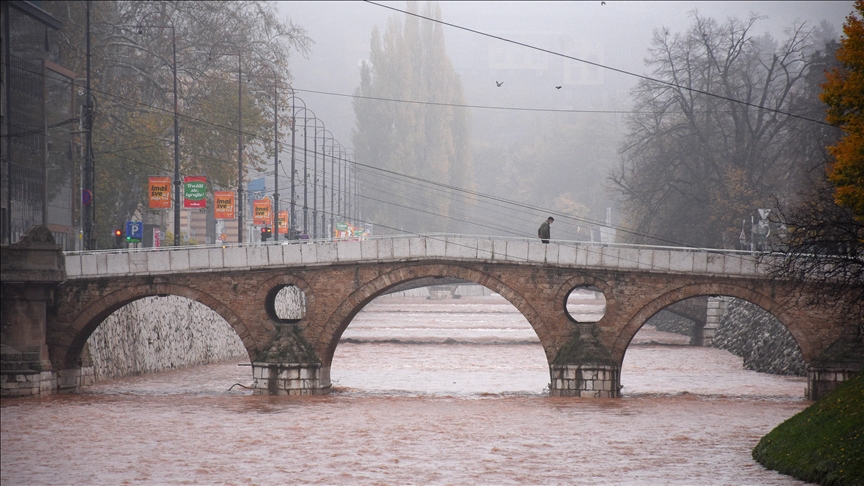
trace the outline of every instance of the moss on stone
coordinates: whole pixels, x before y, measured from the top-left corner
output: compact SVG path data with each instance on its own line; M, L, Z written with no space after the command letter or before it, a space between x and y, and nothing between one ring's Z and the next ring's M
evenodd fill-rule
M552 363L553 365L580 364L617 365L610 353L597 339L593 332L580 332L579 328L576 328L570 340L560 349Z
M752 451L753 458L766 467L801 480L826 485L864 485L864 373L859 372L832 392L803 411L782 423L763 438Z
M272 345L261 350L255 360L259 362L288 363L320 363L320 360L315 353L313 348L305 338L300 330L294 325L281 325L277 335Z

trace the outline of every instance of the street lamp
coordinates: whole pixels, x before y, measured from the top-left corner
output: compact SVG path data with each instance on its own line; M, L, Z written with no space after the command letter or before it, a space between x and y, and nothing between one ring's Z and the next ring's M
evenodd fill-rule
M279 187L278 183L279 175L279 162L278 139L278 95L277 91L278 81L278 76L273 68L267 64L262 65L262 67L269 69L273 75L274 83L273 91L274 101L274 210L276 231L272 236L274 241L278 240L279 236Z
M243 243L243 213L244 209L243 200L243 164L242 160L243 148L242 115L242 50L235 44L229 41L218 41L211 49L209 58L212 58L213 51L219 44L226 44L231 46L235 49L236 53L226 53L222 55L236 55L238 58L238 191L237 203L238 229L238 243Z
M324 236L326 238L326 233L324 233L326 226L326 152L327 134L329 134L331 148L331 152L335 140L332 133L324 127L320 131L323 135L321 154L322 153L322 199L321 224L321 229ZM331 202L331 212L332 210L332 200Z
M302 99L296 98L295 93L292 86L292 111L291 134L291 181L290 218L289 239L297 236L296 215L296 206L295 183L296 172L295 163L295 152L296 116L296 100L303 102L303 109L306 110L306 104Z
M176 46L176 35L174 23L170 16L162 12L156 11L144 15L139 23L139 34L143 34L143 27L166 28L170 26L172 33L172 63L173 85L173 99L174 163L174 246L180 246L180 189L181 183L180 179L179 158L179 133L178 110L177 75ZM170 25L160 25L152 26L143 24L146 18L153 14L160 15L170 23Z
M304 144L303 148L304 158L304 175L303 179L304 183L303 212L303 234L308 237L308 188L307 184L309 176L308 167L308 129L309 113L311 113L313 118L316 122L315 127L317 127L318 120L313 111L306 108L305 103L302 109L304 114Z

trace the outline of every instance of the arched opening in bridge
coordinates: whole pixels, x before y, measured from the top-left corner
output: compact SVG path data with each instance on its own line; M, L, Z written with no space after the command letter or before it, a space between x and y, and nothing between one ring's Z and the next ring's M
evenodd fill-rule
M287 323L299 321L305 317L307 304L305 293L295 285L287 285L275 288L268 296L266 304L268 313L278 321Z
M330 373L334 392L347 392L424 395L535 394L543 393L549 382L549 370L546 356L535 331L515 306L498 294L483 286L466 281L421 279L399 285L370 302L356 315L343 333L334 353Z
M222 316L204 305L188 298L174 295L145 297L128 303L116 310L101 322L90 335L82 351L80 360L83 367L91 367L96 384L88 389L94 393L104 389L113 393L128 388L131 392L138 388L158 393L196 392L220 394L225 392L235 383L249 384L251 377L248 353L236 332ZM153 374L133 380L113 380L121 377ZM240 387L235 387L231 393L251 393Z
M630 342L623 360L621 372L622 396L646 394L667 394L688 393L709 395L801 397L806 383L804 376L806 369L799 346L785 325L764 309L746 300L729 296L712 295L693 297L679 301L662 309L647 320Z
M600 321L605 314L606 310L606 298L601 290L593 286L577 286L568 293L565 307L568 314L575 322L585 323L596 322Z

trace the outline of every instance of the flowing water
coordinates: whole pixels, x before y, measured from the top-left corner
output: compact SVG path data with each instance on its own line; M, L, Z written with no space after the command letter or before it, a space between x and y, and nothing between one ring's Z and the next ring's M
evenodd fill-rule
M497 295L441 301L399 297L379 298L359 314L346 331L332 363L333 394L314 397L256 397L234 383L251 384L250 368L233 362L100 382L80 394L2 400L1 484L634 484L804 484L755 464L749 453L762 435L810 404L803 399L804 379L744 371L741 359L721 350L686 346L687 338L645 328L628 348L622 371L622 399L553 398L544 392L549 380L547 361L533 331L517 310Z

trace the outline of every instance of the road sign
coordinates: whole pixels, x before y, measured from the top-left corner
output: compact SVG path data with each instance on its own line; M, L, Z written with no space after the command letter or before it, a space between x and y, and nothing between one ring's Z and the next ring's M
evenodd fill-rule
M86 189L82 191L82 202L84 205L88 205L92 203L93 195L91 191Z
M141 242L143 235L143 223L139 222L127 221L126 226L126 240L129 242Z

